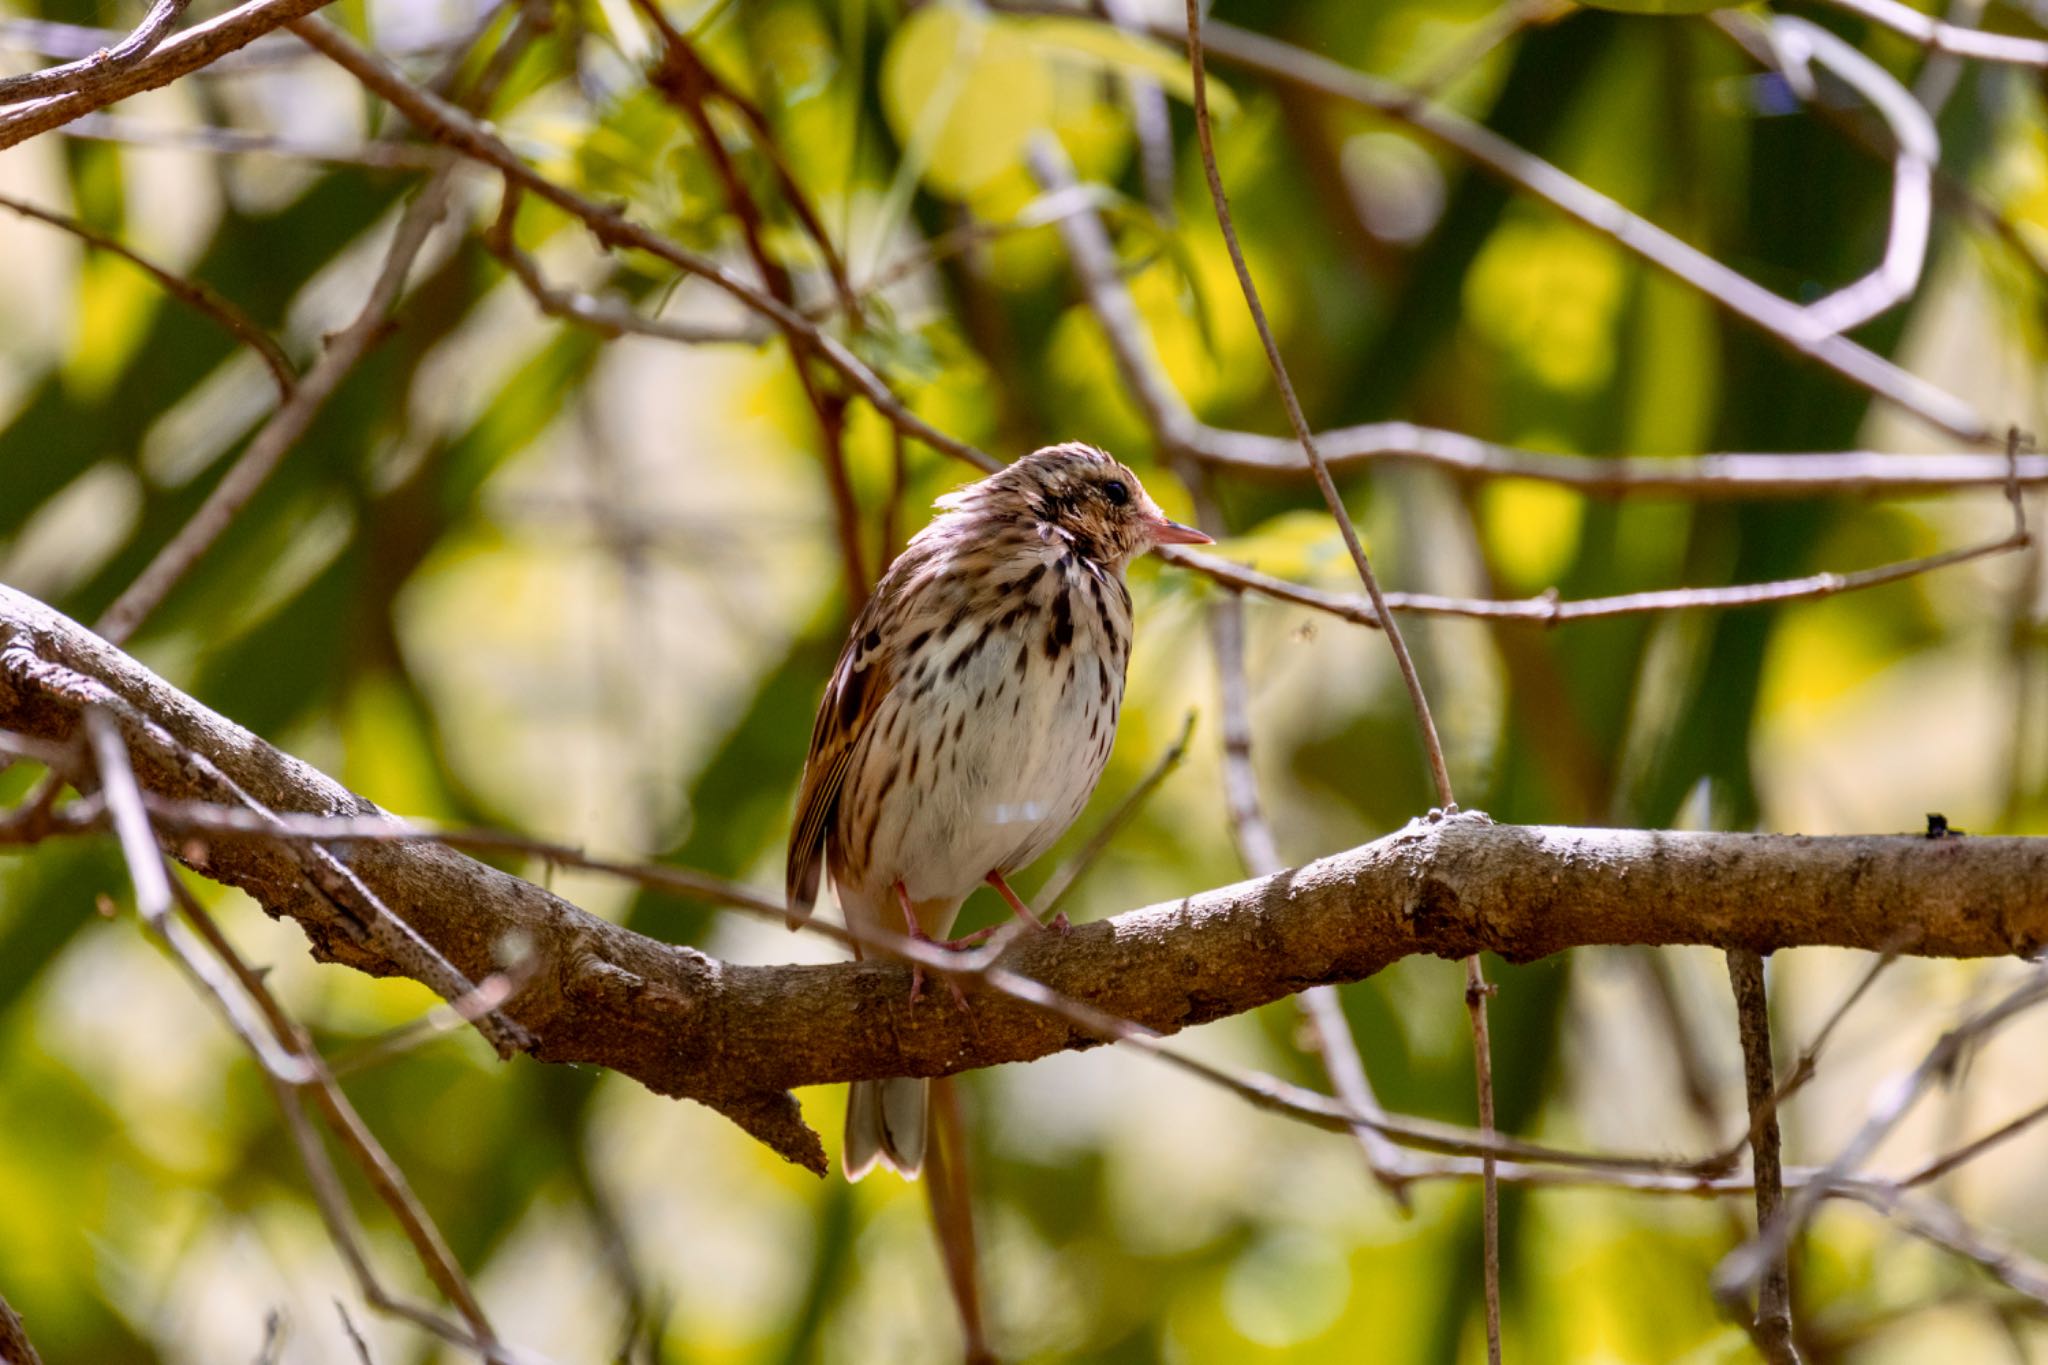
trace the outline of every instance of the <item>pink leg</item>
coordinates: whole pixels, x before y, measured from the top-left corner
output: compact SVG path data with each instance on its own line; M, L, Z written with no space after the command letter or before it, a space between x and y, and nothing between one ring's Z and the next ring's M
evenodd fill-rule
M950 950L958 950L978 945L994 931L988 929L950 940L935 940L924 931L918 920L904 884L899 880L893 887L906 922L906 936L916 942L935 945ZM909 1002L914 1006L922 996L925 970L921 964L912 963L913 979ZM948 989L963 1010L967 1008L966 999L957 982L949 977L946 981Z
M1048 928L1063 936L1071 931L1071 926L1064 911L1057 913L1050 922L1042 923L1033 911L1009 885L1001 873L997 871L990 871L985 880L997 890L1017 918L1034 928Z

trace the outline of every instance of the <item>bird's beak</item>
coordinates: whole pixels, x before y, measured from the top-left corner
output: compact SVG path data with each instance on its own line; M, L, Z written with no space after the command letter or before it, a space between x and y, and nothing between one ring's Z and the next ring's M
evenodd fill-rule
M1159 516L1150 526L1150 539L1155 544L1214 544L1213 538L1200 530Z

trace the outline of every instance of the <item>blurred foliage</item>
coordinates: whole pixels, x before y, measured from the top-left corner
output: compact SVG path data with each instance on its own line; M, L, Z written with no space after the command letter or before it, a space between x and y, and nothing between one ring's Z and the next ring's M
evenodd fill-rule
M816 696L847 617L817 423L779 346L610 340L542 318L481 245L497 187L479 173L415 272L394 328L132 646L184 689L398 812L495 824L772 885ZM1079 18L819 0L667 5L719 76L754 102L859 283L971 224L991 231L872 295L862 327L831 324L936 426L1007 455L1065 437L1111 444L1176 512L1190 505L1119 382L1021 158L1045 126L1102 195L1135 301L1175 382L1204 421L1277 432L1280 412L1201 188L1180 52ZM1403 418L1564 454L1923 447L1927 437L1638 261L1387 122L1216 66L1220 149L1249 256L1315 422ZM1412 630L1464 801L1502 819L1839 831L1913 828L1933 808L1970 831L2048 828L2033 563L1985 563L1859 595L1771 610L1610 620L1551 631L1434 621ZM251 1067L129 917L112 847L79 841L0 860L0 1285L53 1363L254 1359L269 1310L285 1313L287 1361L352 1360L330 1300L345 1301L381 1363L446 1357L363 1307L319 1225L295 1153ZM811 1180L713 1117L600 1074L492 1061L477 1039L450 1036L350 1079L349 1090L442 1224L508 1338L561 1360L920 1362L957 1355L957 1331L916 1188ZM1349 1145L1109 1050L965 1078L993 1333L1008 1359L1138 1362L1465 1361L1480 1351L1477 1192L1431 1185L1401 1217ZM1499 17L1482 3L1296 1L1217 15L1401 81L1439 77L1448 102L1795 300L1866 270L1882 244L1888 169L1695 18L1573 11L1475 48ZM260 365L125 264L11 218L1 224L0 577L90 621L192 514L273 400ZM1344 492L1390 584L1451 593L1592 595L1860 568L1996 532L1997 499L1612 504L1524 481L1473 487L1399 470L1344 477ZM0 158L0 188L67 210L221 290L304 358L352 315L417 172L50 135ZM1717 959L1668 955L1712 1072L1713 1122L1689 1107L1641 958L1620 950L1491 971L1501 1124L1554 1142L1698 1152L1736 1132L1740 1073ZM1743 1228L1742 1210L1594 1190L1505 1196L1507 1349L1514 1360L1740 1361L1749 1348L1708 1297L1707 1272ZM1258 768L1285 855L1298 860L1378 836L1431 803L1410 718L1378 638L1257 600L1247 605ZM489 116L538 167L745 269L740 226L692 126L645 83L655 37L624 0L576 0L520 61ZM1133 572L1142 628L1121 737L1091 815L1026 881L1029 894L1200 711L1196 752L1069 901L1099 915L1238 877L1219 796L1207 584L1143 564ZM1798 1257L1798 1309L1811 1361L1987 1358L2048 1343L1968 1270L1854 1212L1829 1212ZM2009 244L1944 213L1922 294L1858 339L2039 430L2043 280ZM1456 966L1418 961L1341 993L1375 1084L1390 1108L1469 1123L1473 1077ZM230 125L326 146L404 132L345 78L285 44L269 63L189 79L123 110L160 126ZM1946 169L2036 251L2048 246L2048 116L2022 72L1966 68L1941 118ZM1830 1153L1866 1094L1983 967L1902 967L1847 1029L1838 1078L1788 1115L1790 1161ZM200 886L322 1044L340 1053L426 1008L422 989L312 965L296 932ZM1349 562L1305 483L1218 476L1228 551L1300 580L1344 588ZM853 409L844 451L869 565L966 471ZM515 231L552 277L707 326L739 321L707 287L595 249L560 212L529 201ZM510 863L643 932L756 961L826 950L711 908ZM2036 1141L1959 1174L1949 1196L2048 1253L2048 1165ZM479 17L469 0L371 0L336 15L427 77ZM714 120L807 304L831 299L755 130ZM1290 1003L1188 1038L1197 1051L1322 1085ZM2042 1061L1993 1048L1946 1102L1950 1137L2012 1112ZM1803 1038L1856 965L1816 952L1776 966L1781 1032ZM1172 134L1171 204L1149 202L1129 95L1134 81L1163 90ZM354 1190L390 1282L420 1288L396 1228ZM1843 27L1909 83L1922 53ZM100 7L48 0L17 16L112 23ZM803 1096L836 1142L838 1091Z

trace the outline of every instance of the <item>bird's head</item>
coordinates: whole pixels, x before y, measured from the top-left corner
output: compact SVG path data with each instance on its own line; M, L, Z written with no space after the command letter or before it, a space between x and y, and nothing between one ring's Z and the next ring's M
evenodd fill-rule
M1131 470L1098 448L1081 443L1066 443L1039 449L977 483L938 499L940 509L994 522L1026 525L1047 539L1065 539L1080 555L1119 570L1132 558L1159 544L1211 544L1211 536L1167 518Z

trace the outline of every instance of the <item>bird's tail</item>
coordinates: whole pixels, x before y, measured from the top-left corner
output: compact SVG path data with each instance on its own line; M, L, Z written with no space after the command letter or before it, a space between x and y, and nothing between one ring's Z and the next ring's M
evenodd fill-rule
M878 1161L909 1179L918 1176L924 1160L928 1122L929 1080L918 1078L893 1078L876 1081L855 1081L850 1084L842 1161L847 1180L860 1180Z

